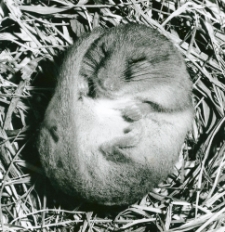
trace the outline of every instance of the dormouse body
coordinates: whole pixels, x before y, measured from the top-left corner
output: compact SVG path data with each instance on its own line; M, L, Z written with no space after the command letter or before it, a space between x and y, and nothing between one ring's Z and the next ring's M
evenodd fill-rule
M181 55L171 42L154 29L142 25L133 24L119 26L108 30L98 29L81 37L67 52L59 73L57 86L53 97L47 109L38 140L38 147L42 163L47 176L52 180L53 185L70 195L78 197L90 202L107 205L123 205L133 203L163 180L170 172L176 160L187 133L191 128L193 116L193 108L191 100L191 82Z

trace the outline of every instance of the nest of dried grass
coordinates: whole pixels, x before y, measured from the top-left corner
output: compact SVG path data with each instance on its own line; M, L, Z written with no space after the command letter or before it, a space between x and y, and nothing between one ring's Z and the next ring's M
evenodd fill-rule
M1 198L0 207L0 230L11 231L113 231L225 231L225 145L224 141L225 73L224 53L225 45L224 23L225 21L224 4L222 0L209 1L145 0L111 0L107 1L97 0L53 0L49 1L39 0L5 0L0 3L1 26L0 31L0 136L1 140L0 153L0 194ZM193 125L193 130L184 144L179 161L172 174L165 183L161 184L159 188L147 195L134 205L121 209L91 207L79 202L76 203L52 189L43 174L35 148L35 138L38 126L42 119L44 110L51 95L54 85L54 81L41 64L46 63L72 43L72 39L96 26L109 27L128 22L139 22L155 28L175 42L184 55L193 80L196 115Z

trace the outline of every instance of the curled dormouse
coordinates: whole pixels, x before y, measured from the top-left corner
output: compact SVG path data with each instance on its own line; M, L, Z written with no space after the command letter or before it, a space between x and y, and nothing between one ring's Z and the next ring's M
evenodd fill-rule
M54 95L47 109L38 140L38 147L42 163L46 173L54 185L69 195L73 195L93 203L108 205L123 205L133 203L159 183L168 175L176 160L187 133L190 129L193 116L193 110L191 98L191 89L192 85L182 57L171 42L154 29L142 25L132 24L130 25L123 25L106 30L98 29L80 38L67 52L59 71L58 82Z

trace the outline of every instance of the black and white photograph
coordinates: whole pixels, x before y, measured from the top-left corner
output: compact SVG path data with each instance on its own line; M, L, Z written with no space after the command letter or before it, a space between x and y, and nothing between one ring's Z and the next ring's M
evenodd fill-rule
M225 2L220 0L37 0L0 0L0 231L7 232L49 232L225 232Z

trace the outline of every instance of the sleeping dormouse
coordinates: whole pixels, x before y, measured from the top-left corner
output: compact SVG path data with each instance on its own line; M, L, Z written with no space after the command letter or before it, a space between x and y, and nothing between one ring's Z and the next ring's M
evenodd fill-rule
M38 148L45 173L55 187L69 195L74 196L89 202L105 205L125 205L132 204L166 178L172 169L175 163L187 133L191 128L193 117L193 107L191 97L192 84L183 59L181 55L173 44L156 30L143 25L129 24L107 29L96 29L80 38L76 43L69 48L59 69L57 85L53 96L45 114L38 139Z

